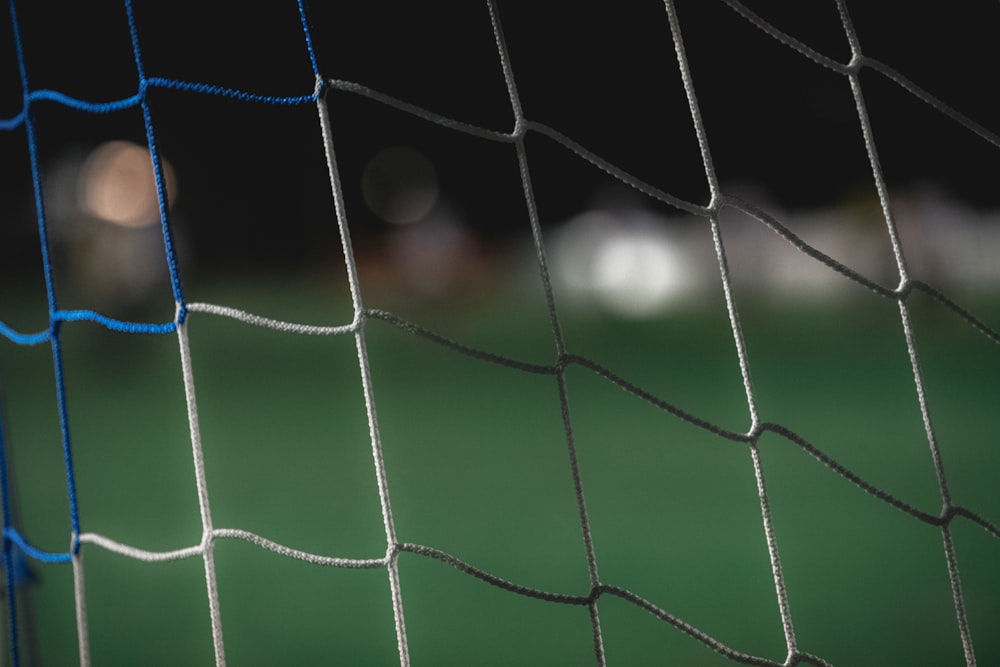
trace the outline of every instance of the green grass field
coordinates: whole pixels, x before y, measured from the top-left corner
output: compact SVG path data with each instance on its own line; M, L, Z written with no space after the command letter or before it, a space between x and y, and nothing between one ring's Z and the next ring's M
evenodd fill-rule
M370 320L367 334L393 510L400 540L434 547L509 581L553 592L586 596L589 584L556 381L464 356L380 320ZM627 588L734 649L782 662L785 648L748 448L703 430L627 393L581 365L567 371L569 403L601 580ZM353 338L309 337L259 329L212 315L192 313L189 326L212 512L216 528L244 528L296 549L351 558L379 558L386 550ZM940 532L866 494L789 441L770 433L761 439L761 453L799 648L838 665L963 665ZM739 300L761 420L783 424L871 483L926 512L937 515L941 505L895 303L863 296L852 302L806 308ZM85 322L63 326L66 381L82 528L148 550L167 550L196 545L201 533L176 336L127 336ZM220 539L215 548L226 655L232 665L299 664L383 665L398 662L386 571L325 568L279 556L246 542ZM436 560L404 552L399 559L410 651L415 665L580 665L594 662L587 608L542 602L493 587ZM750 422L732 336L721 299L641 324L567 309L562 320L568 347L671 404L726 429L745 432ZM995 345L938 304L917 294L910 299L930 407L954 500L996 523L999 517L1000 355ZM201 559L146 565L87 544L83 554L93 664L211 664L213 652ZM50 350L0 341L7 435L23 533L40 549L67 550L70 532ZM556 357L543 302L501 293L477 306L405 309L399 315L463 344L519 360L550 365ZM302 277L283 275L205 282L187 296L288 320L332 324L350 321L348 300ZM604 596L599 607L609 665L722 665L730 662L674 628L619 598ZM1000 543L982 529L961 518L952 525L978 664L1000 664ZM31 597L36 638L21 645L46 665L78 662L70 565L32 563L39 581L22 593ZM1000 323L997 302L968 303L987 323ZM45 316L34 305L16 309L22 323Z

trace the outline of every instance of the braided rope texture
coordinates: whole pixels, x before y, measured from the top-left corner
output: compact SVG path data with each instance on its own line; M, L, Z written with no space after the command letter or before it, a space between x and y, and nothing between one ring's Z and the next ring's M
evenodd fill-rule
M135 94L108 102L79 99L59 91L33 88L17 17L17 1L8 0L24 108L10 118L0 118L0 131L26 136L48 307L48 326L40 331L19 331L0 320L0 335L17 346L49 346L54 367L70 525L68 551L40 550L18 527L7 447L0 429L0 481L3 504L3 541L12 663L22 663L17 597L31 561L72 564L80 663L91 664L84 573L84 554L95 548L149 564L199 558L203 565L216 664L226 664L225 605L218 590L214 547L222 540L242 541L286 558L321 567L382 570L388 579L395 637L401 666L412 661L399 561L415 557L437 561L500 590L540 601L587 609L595 663L614 664L614 654L606 649L600 605L613 597L631 604L733 663L755 665L830 665L829 660L800 647L793 614L794 589L787 580L764 469L762 440L774 436L799 449L857 489L903 515L940 533L944 568L951 589L955 627L967 666L977 663L953 533L956 522L965 522L1000 540L998 519L954 502L929 407L910 311L916 293L943 307L992 344L1000 344L999 330L928 282L911 275L897 227L860 78L873 76L999 149L1000 137L885 63L865 55L845 0L835 2L852 56L846 63L835 60L779 29L737 0L720 1L790 54L839 77L851 92L896 269L895 284L887 285L848 266L805 241L779 215L726 190L719 182L711 149L711 131L697 99L697 72L687 56L682 18L671 0L664 2L664 36L672 45L708 187L709 203L691 202L635 176L553 127L529 118L522 106L516 60L509 52L502 15L495 0L487 0L484 21L492 31L514 121L509 131L498 131L446 116L356 82L328 78L320 68L306 5L297 0L304 48L315 85L295 95L279 96L148 75L141 47L144 26L138 24L130 0L124 2L137 77ZM369 324L384 325L480 364L496 366L555 381L589 588L571 593L543 590L505 579L434 546L404 542L397 534L366 333ZM472 346L364 302L333 130L336 120L327 102L332 94L356 97L475 140L507 146L514 152L555 354L552 363L532 362ZM581 370L682 422L748 450L786 653L779 657L754 655L730 646L655 602L605 579L599 571L600 557L591 526L570 403L573 392L567 373ZM209 501L211 485L205 464L188 327L191 320L214 317L292 335L341 337L352 342L356 354L385 542L385 552L357 558L303 551L240 528L217 528ZM750 419L747 430L734 431L644 388L599 362L570 350L559 313L532 177L528 141L546 140L644 196L694 218L709 229ZM155 94L211 96L237 105L262 105L315 108L351 298L352 318L336 326L289 322L223 305L187 301L182 285L179 252L170 218L169 193L157 135L162 129L149 98ZM864 477L791 428L759 417L751 354L746 345L720 216L738 213L776 235L802 255L896 306L941 502L940 509L923 508ZM86 529L78 501L62 342L63 331L84 322L127 335L177 336L202 535L197 543L163 551L147 550ZM60 308L33 108L52 103L86 115L140 111L155 178L163 241L176 313L170 322L141 322L118 319L96 311Z

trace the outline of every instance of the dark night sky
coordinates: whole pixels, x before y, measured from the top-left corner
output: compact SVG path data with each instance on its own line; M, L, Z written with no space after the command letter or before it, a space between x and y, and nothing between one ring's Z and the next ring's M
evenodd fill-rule
M498 5L524 110L530 119L550 125L621 168L683 199L706 203L707 188L662 4L654 0L600 3L499 1ZM830 204L872 185L847 78L824 69L762 33L720 1L678 0L678 11L715 165L722 183L754 182L787 207ZM177 212L199 243L231 254L294 256L326 241L333 230L302 235L331 206L314 106L274 107L184 92L152 90L149 100L160 147L177 169L181 192ZM318 62L325 77L354 81L446 116L507 132L514 125L485 3L313 2L307 4ZM268 95L309 95L314 84L295 3L179 2L137 2L136 19L147 75L213 84ZM400 143L417 146L435 161L444 194L469 224L491 235L524 230L524 206L513 149L438 128L358 96L334 91L328 99L352 227L360 234L379 228L358 197L362 167L377 150ZM927 3L865 1L848 3L863 49L987 127L999 131L1000 99L995 93L1000 7L995 3L953 2L945 13ZM118 100L136 93L136 75L124 10L119 2L76 3L17 2L31 85L92 101ZM984 207L1000 205L997 150L870 71L861 78L887 178L894 188L933 182ZM527 145L542 222L556 222L581 209L609 177L543 136L529 135ZM43 163L49 164L70 145L85 149L107 139L144 140L141 112L134 108L105 115L85 114L48 101L32 106ZM832 58L845 62L850 55L834 2L770 2L745 3L773 24ZM23 129L0 133L0 210L4 217L0 243L12 244L9 218L32 213L30 179ZM7 11L0 22L0 119L19 113L21 90Z

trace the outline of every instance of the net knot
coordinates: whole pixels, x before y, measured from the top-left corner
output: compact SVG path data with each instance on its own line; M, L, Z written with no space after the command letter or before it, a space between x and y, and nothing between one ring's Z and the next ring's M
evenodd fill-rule
M939 525L948 525L957 513L956 508L948 502L945 502L942 506L942 508L939 514Z
M177 301L175 308L175 316L174 320L175 326L180 327L185 323L188 312L187 304L182 301Z
M554 369L556 373L563 373L569 365L575 361L575 356L570 354L563 353L558 356Z
M516 120L515 125L511 133L511 137L514 139L520 139L527 133L528 125L523 117L518 117Z
M728 198L715 188L713 186L710 200L706 207L706 211L709 215L718 214L721 208L729 203Z

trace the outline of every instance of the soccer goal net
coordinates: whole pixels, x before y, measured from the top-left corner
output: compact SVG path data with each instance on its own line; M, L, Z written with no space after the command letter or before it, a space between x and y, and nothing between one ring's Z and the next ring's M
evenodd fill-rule
M676 0L623 3L266 3L9 3L0 22L0 468L5 648L8 664L596 664L775 665L994 664L1000 661L1000 425L1000 207L996 31L999 6L965 1L943 7L829 0L807 3Z

